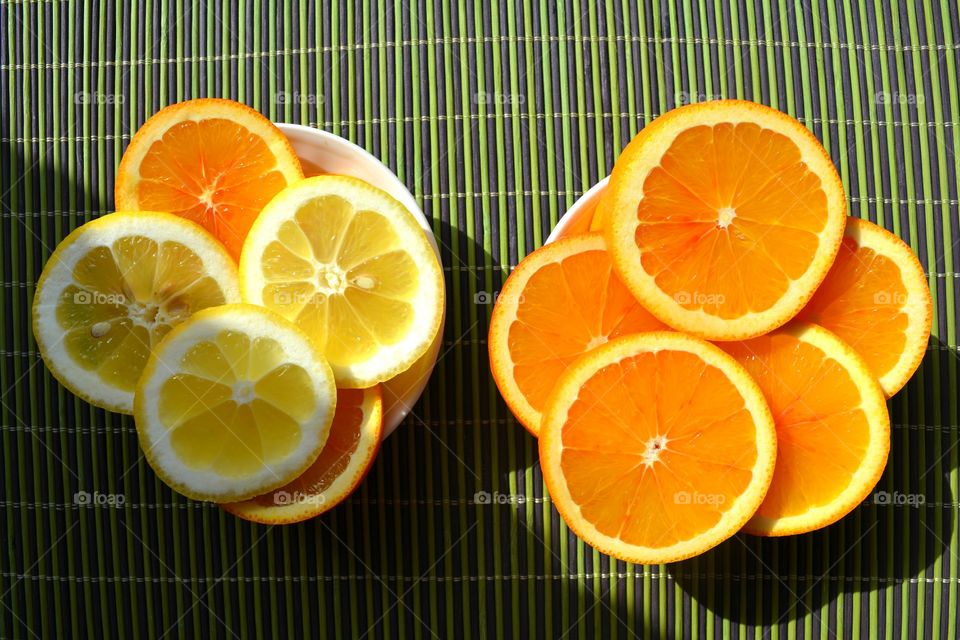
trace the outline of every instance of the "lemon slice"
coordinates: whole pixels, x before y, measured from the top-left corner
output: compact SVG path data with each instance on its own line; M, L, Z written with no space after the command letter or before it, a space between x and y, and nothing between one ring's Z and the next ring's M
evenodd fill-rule
M76 229L63 240L48 260L38 282L33 307L33 326L40 353L55 377L75 394L100 407L123 413L132 413L135 386L151 350L170 329L200 309L239 301L239 289L235 265L222 246L198 225L168 213L142 212L121 212L103 216Z
M249 232L240 260L241 293L244 301L264 306L297 323L320 347L334 371L339 387L365 388L388 379L409 367L428 349L439 328L445 304L441 267L425 234L408 210L381 190L355 178L339 176L319 176L301 181L279 193L264 209Z
M202 311L172 331L155 349L138 384L135 403L136 424L144 454L159 476L174 489L193 499L223 502L242 500L274 490L299 476L316 459L328 436L336 406L336 388L331 370L307 336L282 318L266 310L248 305L228 305Z

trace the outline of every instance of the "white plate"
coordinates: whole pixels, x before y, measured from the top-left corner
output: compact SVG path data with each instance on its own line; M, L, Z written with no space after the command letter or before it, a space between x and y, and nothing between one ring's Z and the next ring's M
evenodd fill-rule
M328 132L300 125L279 123L277 125L289 140L302 163L305 174L309 176L325 173L352 176L363 180L385 191L407 208L419 222L440 263L440 253L429 221L405 186L392 172L375 157L354 143ZM382 385L384 406L384 437L393 432L410 411L423 392L435 364L443 338L445 312L437 336L428 351L408 370Z
M599 199L608 182L608 176L597 183L577 200L558 222L546 240L545 244L555 241L562 235L571 235L588 231L594 209Z

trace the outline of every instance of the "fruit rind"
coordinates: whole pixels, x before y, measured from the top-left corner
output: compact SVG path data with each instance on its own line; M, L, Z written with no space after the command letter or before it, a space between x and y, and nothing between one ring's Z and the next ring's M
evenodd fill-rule
M846 217L846 202L842 184L830 157L814 135L794 119L781 112L760 104L739 100L720 100L683 106L661 116L645 127L625 148L612 173L606 197L607 213L605 230L612 255L620 276L642 304L662 321L674 328L710 340L721 341L742 340L766 333L786 323L801 310L828 272L840 248ZM722 123L752 123L786 136L797 145L803 161L820 178L827 201L827 221L820 233L817 254L805 273L792 282L787 292L770 308L728 320L697 310L687 309L656 285L655 279L644 271L635 238L638 225L635 214L642 195L642 183L680 132L694 126Z
M618 338L585 354L560 379L548 404L540 432L539 451L544 479L554 504L569 527L576 535L602 552L625 561L646 564L674 562L703 553L739 531L761 503L772 479L776 456L776 435L772 415L759 387L742 366L718 347L695 337L679 333L662 331L635 334ZM579 516L579 507L572 499L559 470L559 460L562 449L561 433L567 414L584 382L604 366L636 354L663 351L685 351L701 357L706 364L717 368L736 385L756 426L757 461L752 473L752 479L746 490L737 497L718 524L695 538L661 548L630 545L599 532L596 527Z
M151 356L137 386L134 407L135 422L144 455L158 476L173 489L192 499L216 502L240 501L270 492L296 478L315 461L329 434L336 406L336 389L332 372L309 338L296 326L269 310L246 304L232 304L210 308L196 313L187 321L174 328L157 346ZM252 478L240 480L189 468L170 451L170 430L162 424L159 414L160 388L168 376L177 372L180 360L193 345L204 340L213 340L224 330L242 331L252 338L263 336L279 341L284 347L286 362L300 367L309 374L317 402L313 415L300 422L301 445L285 459L282 468L267 466Z
M64 289L73 282L71 274L79 259L98 246L109 246L121 237L142 236L158 242L170 241L182 244L195 253L204 263L207 275L215 279L223 292L226 304L240 301L239 283L235 264L223 246L200 225L170 213L139 211L119 211L99 217L73 230L56 248L46 263L37 284L32 309L33 330L41 356L55 378L75 395L97 407L128 415L133 413L134 393L100 384L90 372L76 364L63 347L64 332L56 319L57 304Z

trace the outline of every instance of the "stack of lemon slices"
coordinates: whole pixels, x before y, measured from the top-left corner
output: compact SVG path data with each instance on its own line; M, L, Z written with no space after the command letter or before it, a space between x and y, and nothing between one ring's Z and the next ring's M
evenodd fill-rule
M565 237L528 255L508 277L491 318L489 345L492 373L507 404L539 442L540 462L552 501L571 529L596 548L622 559L642 563L670 562L702 553L742 529L758 535L775 536L807 532L832 524L866 499L884 470L889 448L889 418L885 401L909 380L927 350L933 304L924 271L908 245L871 222L846 217L844 190L827 153L805 127L785 114L757 104L730 100L691 105L668 112L643 129L623 151L595 210L589 232Z
M34 334L46 365L67 388L96 406L134 416L145 457L165 483L190 498L217 502L240 517L267 523L296 522L324 512L346 497L357 485L374 459L381 438L383 408L382 385L406 371L427 353L441 326L444 304L443 273L428 238L411 213L382 190L354 178L330 175L306 178L290 145L278 128L250 108L224 99L198 99L167 107L148 120L132 139L117 170L115 212L76 228L52 253L37 284L33 308Z

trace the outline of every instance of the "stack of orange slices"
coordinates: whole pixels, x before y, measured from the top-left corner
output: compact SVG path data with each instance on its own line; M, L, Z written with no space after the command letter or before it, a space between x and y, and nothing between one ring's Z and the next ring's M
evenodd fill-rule
M908 245L871 222L847 217L842 184L827 153L807 129L784 113L751 102L722 100L680 107L654 120L625 147L593 214L590 231L560 239L526 256L505 282L490 320L489 347L492 374L508 406L539 442L541 467L553 502L571 529L593 546L620 559L642 563L672 562L704 552L740 530L767 537L800 533L827 526L847 514L869 495L884 469L889 448L890 423L885 400L909 381L927 349L933 304L924 271Z
M328 175L304 179L299 160L280 129L251 108L228 100L197 99L166 107L149 119L133 137L120 163L115 188L118 211L88 223L68 235L49 259L38 282L33 309L34 332L44 361L62 384L98 407L134 415L144 455L163 481L190 498L216 502L240 517L263 523L292 523L320 514L347 497L373 463L382 434L383 393L428 356L442 321L444 292L441 268L428 239L411 213L382 190L354 178Z

